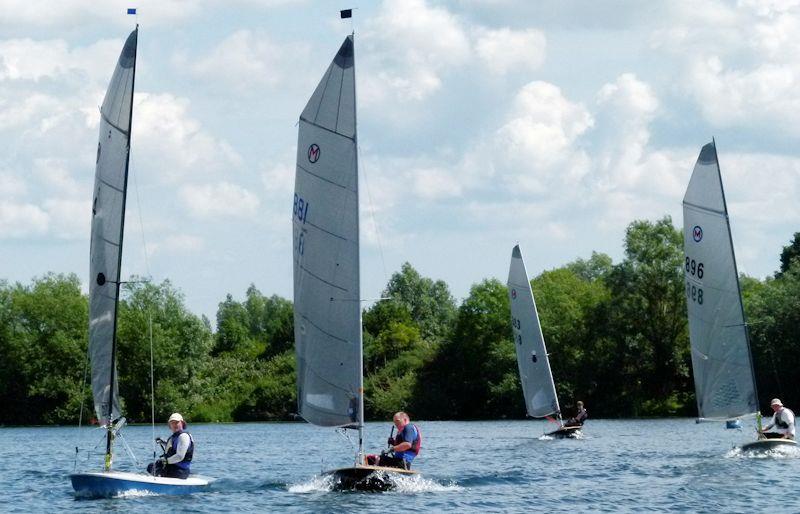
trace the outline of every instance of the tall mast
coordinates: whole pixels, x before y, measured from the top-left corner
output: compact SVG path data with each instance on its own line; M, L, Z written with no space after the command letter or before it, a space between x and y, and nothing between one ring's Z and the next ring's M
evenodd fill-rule
M720 183L720 189L721 189L725 220L727 225L733 263L742 318L744 326L745 336L749 358L750 368L757 411L760 411L755 372L749 333L749 328L744 310L742 293L735 253L732 240L732 234L725 195L724 186L722 181L719 161L715 141L712 136L712 142L715 154L715 160Z
M358 349L357 353L358 357L359 376L358 387L358 437L359 441L358 452L356 459L356 464L364 464L364 456L363 441L365 420L364 409L363 357L363 331L360 282L360 211L358 171L357 112L357 101L354 103L355 123L354 138L355 148L356 178L356 228L359 240L358 249L356 253L356 266L358 282L358 286L356 289L358 296L357 302L358 306ZM353 44L354 92L355 90L355 53L354 30L351 35L353 39Z
M108 419L105 464L105 469L110 470L112 462L113 424L113 404L115 380L118 310L121 285L121 265L122 261L124 228L126 208L127 190L132 132L132 122L133 102L135 87L135 78L138 47L138 22L136 28L136 43L134 47L134 55L131 86L131 99L129 111L128 140L122 199L122 211L120 227L119 246L116 287L115 304L112 335L112 342L108 410Z

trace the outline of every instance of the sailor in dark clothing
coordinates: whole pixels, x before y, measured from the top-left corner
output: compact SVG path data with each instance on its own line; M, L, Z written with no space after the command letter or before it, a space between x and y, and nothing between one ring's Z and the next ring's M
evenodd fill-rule
M577 411L576 415L568 420L567 421L564 426L568 427L575 426L582 426L585 421L588 417L588 414L586 410L582 401L578 401L576 404L578 410Z
M190 464L193 458L194 444L193 439L189 433L185 431L186 423L180 413L173 413L168 420L168 424L173 434L164 442L160 438L156 440L164 445L164 454L155 462L148 465L147 472L153 475L172 478L187 479L190 473Z
M397 412L393 418L393 422L397 431L397 435L388 439L389 449L379 456L369 456L368 463L375 465L387 467L393 467L405 469L410 469L412 460L419 454L421 446L421 434L418 427L414 424L410 423L410 417L404 412Z

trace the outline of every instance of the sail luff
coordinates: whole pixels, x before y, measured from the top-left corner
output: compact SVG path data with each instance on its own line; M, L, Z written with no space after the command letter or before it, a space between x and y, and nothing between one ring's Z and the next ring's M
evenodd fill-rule
M508 284L511 312L512 329L521 383L528 415L532 417L543 417L553 414L558 415L560 422L560 408L544 339L533 293L519 245L513 248L509 271Z
M356 94L355 68L353 64L353 92L354 100L353 107L354 125L353 136L355 151L354 157L356 174L355 187L356 225L357 243L356 254L355 290L358 294L359 299L358 306L358 342L357 357L359 374L358 387L358 427L359 435L358 452L356 458L356 464L364 464L364 449L363 445L365 420L364 407L364 400L363 325L363 311L361 307L360 270L360 194L358 175L359 170L358 161L357 109ZM354 33L350 37L353 43L352 54L353 63L355 59Z

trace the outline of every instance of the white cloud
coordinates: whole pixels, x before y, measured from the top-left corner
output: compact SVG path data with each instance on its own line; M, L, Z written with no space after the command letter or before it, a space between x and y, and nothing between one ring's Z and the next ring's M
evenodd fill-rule
M204 219L210 219L222 217L241 218L248 218L256 215L259 204L259 199L255 194L238 185L227 182L218 182L213 184L191 185L182 186L179 191L179 196L182 202L192 216Z
M17 80L38 81L47 77L56 77L71 73L81 73L87 79L94 81L108 80L114 64L122 48L123 39L101 40L88 46L70 49L65 40L35 40L26 38L0 41L0 81Z
M11 199L23 196L27 193L27 186L26 181L9 171L0 172L0 200Z
M467 62L470 56L470 41L460 20L443 7L430 7L425 0L385 0L375 18L368 19L364 40L370 45L366 52L364 66L368 71L359 80L365 85L360 92L361 101L366 104L383 102L392 97L405 101L420 101L439 90L442 84L442 74L449 69Z
M238 91L250 91L261 94L261 86L273 86L295 78L298 63L306 62L310 53L310 45L302 42L294 42L290 44L278 44L265 32L242 29L233 33L223 40L204 57L198 60L190 68L196 75L216 80L231 86Z
M46 212L36 205L23 203L9 202L5 201L0 203L0 238L20 238L41 235L45 233L48 228L49 218Z
M50 222L49 227L49 234L60 239L64 239L87 240L90 234L91 216L91 202L88 200L76 200L61 198L48 198L43 203L44 210L47 212Z
M796 1L767 2L747 0L734 5L723 3L708 4L696 13L693 4L674 3L671 15L664 21L670 27L655 30L651 38L651 45L675 62L682 77L675 87L683 94L694 100L707 121L716 127L755 127L777 133L789 132L796 137L800 132L800 42L796 35L800 29L800 10Z
M218 174L241 166L242 160L238 153L225 141L216 139L203 128L200 122L189 114L190 100L167 93L163 94L138 93L135 98L134 109L134 143L133 158L139 163L157 167L159 175L168 181L173 181L190 176L194 178Z
M546 37L540 30L530 29L517 31L506 28L494 30L481 29L477 30L477 39L475 45L477 55L481 58L492 73L503 74L513 71L530 71L538 69L544 61L546 50Z

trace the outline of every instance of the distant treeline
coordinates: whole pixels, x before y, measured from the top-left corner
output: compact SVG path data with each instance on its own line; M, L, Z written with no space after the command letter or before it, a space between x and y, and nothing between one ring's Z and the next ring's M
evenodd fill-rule
M691 416L696 413L692 379L684 291L682 237L668 216L655 222L635 221L626 229L624 261L614 264L609 256L597 253L540 274L531 281L563 410L569 415L576 400L583 399L594 417ZM160 420L176 409L193 421L288 420L296 410L292 302L274 295L266 297L252 285L241 302L229 295L219 304L215 324L186 310L183 295L167 281L158 284L132 281L126 285L119 312L118 351L119 384L125 413L131 421L148 421L150 416L150 330L154 346L156 415ZM509 303L505 283L490 278L472 286L469 296L458 306L446 283L423 277L408 263L392 276L382 296L391 297L366 309L363 318L367 418L386 419L399 408L409 411L416 419L524 418L525 413L511 333ZM76 424L83 399L85 423L94 417L86 367L88 304L77 276L48 274L27 285L0 282L0 424ZM792 408L800 403L800 232L782 253L780 270L766 280L741 277L761 404L778 395ZM497 262L498 274L504 275L508 262ZM529 264L535 264L535 249L527 249Z

